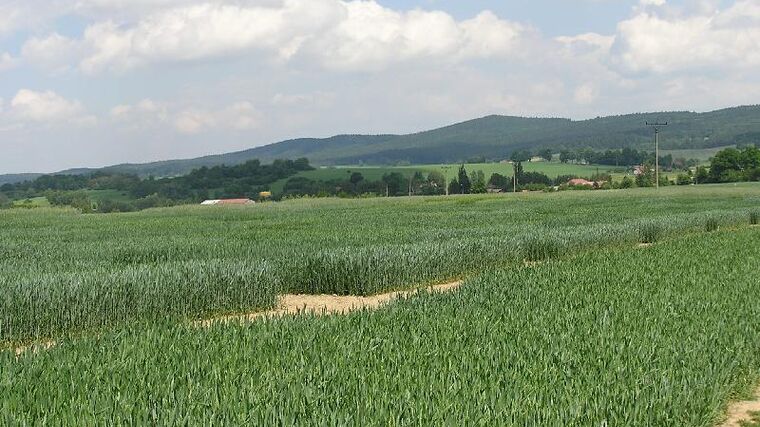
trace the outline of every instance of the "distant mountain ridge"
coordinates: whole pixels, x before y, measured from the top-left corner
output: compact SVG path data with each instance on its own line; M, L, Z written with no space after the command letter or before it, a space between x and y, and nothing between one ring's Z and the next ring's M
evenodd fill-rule
M307 157L314 165L384 165L402 162L413 164L453 163L476 157L491 159L504 159L513 151L525 149L591 147L597 149L619 149L625 147L652 149L652 130L644 124L648 121L667 121L670 125L662 132L662 149L693 149L718 147L742 143L760 143L760 105L729 108L703 113L685 112L638 113L576 121L562 118L530 118L492 115L432 130L405 135L340 135L322 139L306 138L289 140L241 151L189 159L171 160L139 164L121 164L98 169L72 169L60 172L64 174L79 174L100 171L116 172L159 177L182 175L202 166L233 165L254 159L267 163L277 159L292 159ZM0 177L0 184L9 178Z

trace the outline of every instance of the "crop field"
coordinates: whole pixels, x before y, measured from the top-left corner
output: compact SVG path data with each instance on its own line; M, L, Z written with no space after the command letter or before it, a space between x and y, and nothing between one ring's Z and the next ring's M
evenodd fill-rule
M665 150L660 150L663 156L670 154L675 158L698 159L704 163L708 163L709 159L719 152L728 148L735 148L735 145L731 145L725 146L711 148L697 149L687 149Z
M35 198L20 200L16 201L13 203L15 207L40 208L38 207L49 207L50 205L49 201L44 197L35 197Z
M330 199L298 200L245 207L180 207L110 215L84 215L61 209L0 211L0 361L0 423L33 424L53 420L89 425L108 419L109 424L280 424L377 424L626 425L712 425L719 420L729 400L746 396L760 378L760 306L756 302L760 230L749 225L760 209L760 185L746 184L613 191L349 200ZM370 295L466 278L463 288L447 294L417 294L375 311L365 310L342 316L302 316L200 327L191 321L272 309L280 294ZM18 346L55 341L49 350L15 354Z

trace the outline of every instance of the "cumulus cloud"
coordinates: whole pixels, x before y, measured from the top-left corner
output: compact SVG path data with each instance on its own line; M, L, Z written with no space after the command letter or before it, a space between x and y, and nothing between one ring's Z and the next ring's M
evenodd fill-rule
M564 36L556 37L555 40L566 47L585 49L589 48L598 49L608 52L615 42L615 36L607 36L596 33L585 33L573 36Z
M742 0L723 10L711 9L707 12L684 16L676 14L665 15L643 12L619 24L615 43L613 60L625 71L637 73L642 72L667 73L688 70L721 69L727 70L748 69L760 66L760 4L753 0Z
M174 121L175 130L185 134L194 134L210 130L227 130L242 131L254 129L260 124L261 119L261 115L250 102L238 102L220 110L214 111L199 109L190 109L179 112Z
M24 61L30 64L56 72L64 71L70 67L72 58L77 58L82 48L81 43L75 40L61 35L57 33L53 33L43 38L34 37L26 41L22 47L21 52Z
M68 100L52 91L39 92L27 89L20 89L10 102L6 119L16 122L55 125L59 124L92 125L96 123L96 117L88 115L80 102Z
M211 130L234 131L246 131L258 127L262 119L262 114L248 101L236 102L218 109L214 109L179 106L164 102L160 102L149 99L145 99L133 105L127 104L117 105L111 109L110 115L114 122L126 125L129 130L145 130L149 128L169 124L175 130L183 134L195 134Z
M300 56L314 60L323 66L334 69L378 69L394 63L423 58L438 58L457 61L469 58L486 58L509 54L527 28L519 24L503 20L486 10L470 20L458 21L445 12L416 10L400 12L382 6L373 1L303 0L283 0L251 4L215 2L182 5L152 12L131 25L120 25L112 21L100 22L87 27L82 41L88 51L79 64L84 72L93 73L105 70L125 70L144 65L157 63L202 60L228 56L259 54L274 60L287 60Z
M458 22L450 15L444 12L415 10L408 12L398 12L381 6L374 2L351 2L342 4L345 9L345 17L331 30L308 43L305 48L311 56L315 57L326 67L336 69L360 70L384 68L390 64L418 59L436 59L454 62L469 58L489 58L509 54L514 48L524 28L518 24L502 20L492 13L485 11L472 19Z

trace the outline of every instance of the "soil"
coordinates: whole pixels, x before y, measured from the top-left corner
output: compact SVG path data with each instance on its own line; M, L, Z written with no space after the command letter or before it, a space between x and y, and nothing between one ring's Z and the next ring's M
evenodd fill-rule
M56 341L48 341L44 342L32 344L26 346L16 347L14 350L17 358L24 353L30 351L34 353L37 353L41 351L47 350L57 345Z
M760 390L758 390L755 395L757 400L736 402L731 403L728 408L726 421L719 426L721 427L740 427L742 421L747 421L751 420L751 413L760 411Z
M201 326L207 327L218 322L226 323L232 321L247 321L262 318L275 318L290 314L304 314L325 315L346 314L353 311L365 309L376 309L400 297L408 296L423 290L434 292L450 292L462 286L462 280L445 284L432 286L415 290L394 292L367 297L328 295L285 295L281 297L277 308L269 311L220 317L199 322Z

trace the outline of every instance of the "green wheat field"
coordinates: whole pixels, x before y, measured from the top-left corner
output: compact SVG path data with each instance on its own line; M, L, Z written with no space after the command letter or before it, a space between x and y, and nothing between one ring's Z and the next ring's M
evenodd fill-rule
M760 184L729 185L634 190L352 200L304 199L242 207L177 207L125 214L83 215L73 210L45 208L0 211L0 425L198 425L320 425L675 425L710 426L721 421L730 400L749 397L760 379L759 229ZM419 292L380 308L330 316L300 315L200 327L193 321L273 309L282 294L372 295L451 281L464 278L464 286L450 293ZM22 346L36 346L38 350L18 351Z

